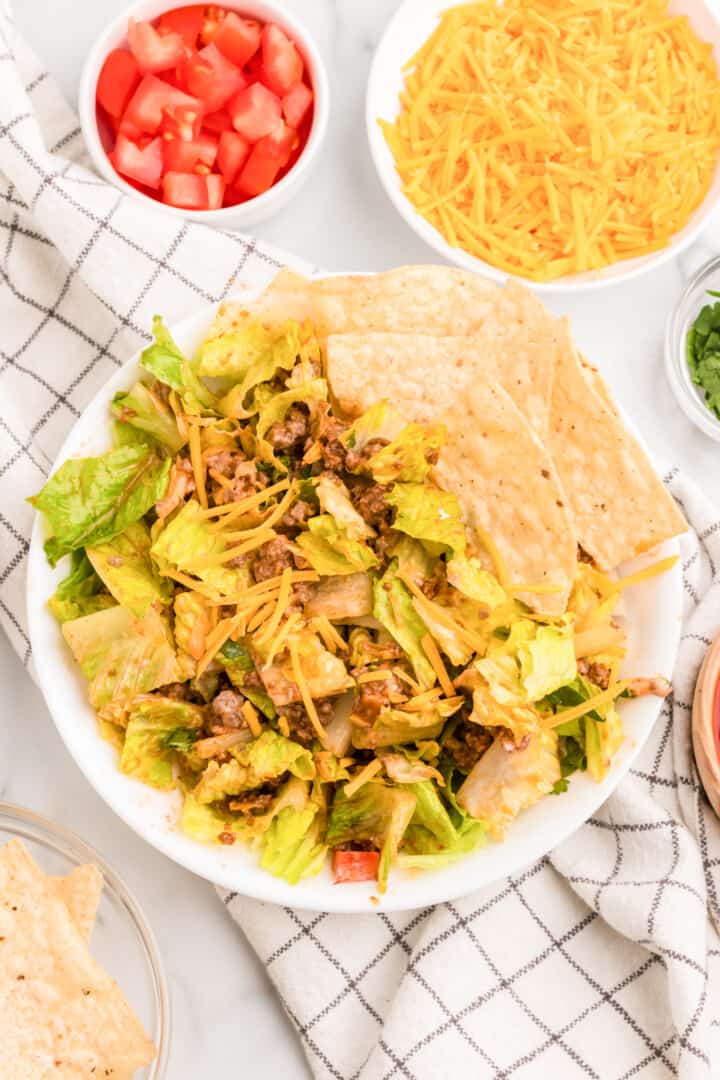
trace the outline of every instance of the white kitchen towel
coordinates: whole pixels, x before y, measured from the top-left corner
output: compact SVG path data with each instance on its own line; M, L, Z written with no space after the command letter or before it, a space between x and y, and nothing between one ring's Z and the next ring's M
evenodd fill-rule
M545 859L495 886L457 902L403 915L330 916L277 908L225 894L224 900L267 966L299 1033L315 1076L340 1080L536 1077L540 1078L707 1077L720 1075L720 1052L712 1050L720 995L720 949L712 918L720 923L720 828L700 792L690 749L689 718L693 684L705 647L720 628L720 518L686 480L671 473L669 488L680 501L695 531L682 542L687 613L673 701L667 701L649 745L614 797L578 833ZM240 283L262 283L289 259L241 237L185 224L125 197L86 169L77 121L40 65L16 35L6 6L0 21L0 282L0 620L26 666L31 659L24 612L24 574L31 520L25 497L40 487L63 438L95 391L146 336L152 314L159 310L171 322L201 304L219 300Z

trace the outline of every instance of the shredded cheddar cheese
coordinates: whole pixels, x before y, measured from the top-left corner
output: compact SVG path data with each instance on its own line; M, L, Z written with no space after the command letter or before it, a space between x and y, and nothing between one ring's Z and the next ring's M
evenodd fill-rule
M450 698L455 696L455 689L443 662L436 644L430 634L425 634L421 640L421 646L432 666L435 672L441 687L446 696Z
M629 686L629 680L622 680L616 682L603 691L572 708L563 710L550 717L551 726L555 727L569 722L585 715L589 712L610 705Z
M346 798L352 797L361 787L379 772L383 769L383 763L380 758L375 758L354 775L352 779L346 783L343 790Z
M277 631L291 601L291 580L292 570L288 567L281 572L281 581L275 608L263 629L262 633L258 635L257 640L258 645L262 645L271 640Z
M207 509L208 503L207 499L205 465L203 460L201 444L200 429L198 425L192 422L188 426L188 437L190 457L198 500L203 508Z
M314 627L318 632L324 643L327 649L333 653L347 651L348 645L335 628L326 615L314 617L312 621Z
M269 668L275 658L285 647L288 636L295 631L300 629L300 625L302 622L302 616L296 612L291 614L280 628L273 639L263 666L264 669Z
M250 701L245 701L242 707L242 711L251 733L254 738L258 738L262 733L262 728L258 712Z
M665 247L703 201L711 183L720 150L720 84L710 45L697 38L686 17L668 15L666 0L569 0L561 6L557 0L483 0L445 10L434 33L408 63L396 121L379 120L408 200L450 242L504 271L539 281L592 270Z
M291 639L289 643L289 649L293 674L301 695L304 707L315 731L322 744L326 744L326 732L320 720L313 700L303 673L296 642Z

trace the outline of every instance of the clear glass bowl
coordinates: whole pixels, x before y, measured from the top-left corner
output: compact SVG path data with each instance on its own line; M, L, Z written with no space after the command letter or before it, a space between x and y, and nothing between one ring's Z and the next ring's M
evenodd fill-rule
M707 289L720 290L720 255L705 263L690 279L668 321L665 344L665 364L667 376L678 403L689 419L706 434L720 443L720 422L705 404L702 390L692 382L686 358L686 345L687 335L695 319L705 304L714 303L716 299L708 296Z
M92 847L68 830L23 808L0 802L0 846L16 836L22 839L32 856L47 874L65 875L81 864L94 863L103 874L104 884L91 941L93 956L116 980L135 1010L147 1033L158 1049L157 1058L146 1068L137 1072L135 1080L165 1080L167 1071L171 1032L169 997L158 948L153 935L138 905L122 881Z

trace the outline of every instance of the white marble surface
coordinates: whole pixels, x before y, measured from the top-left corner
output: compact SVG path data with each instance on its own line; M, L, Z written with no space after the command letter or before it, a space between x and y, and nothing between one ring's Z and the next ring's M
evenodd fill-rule
M300 1048L259 963L206 884L176 867L145 845L104 806L73 764L55 732L45 704L5 642L0 637L0 680L4 721L0 726L0 798L24 804L73 828L102 851L134 889L158 937L172 988L175 1028L170 1078L180 1080L249 1073L258 1078L307 1076ZM365 146L362 99L372 51L398 0L286 0L286 4L312 28L327 59L332 91L330 132L321 163L309 184L289 209L257 230L259 236L330 269L379 269L408 262L431 261L432 255L396 215L379 186ZM580 346L601 369L660 461L681 465L720 502L720 447L694 429L677 407L664 378L662 351L665 319L690 271L720 248L720 228L678 261L629 285L550 304L559 313L570 314ZM74 95L84 52L103 22L124 7L123 0L15 0L18 22L71 99Z

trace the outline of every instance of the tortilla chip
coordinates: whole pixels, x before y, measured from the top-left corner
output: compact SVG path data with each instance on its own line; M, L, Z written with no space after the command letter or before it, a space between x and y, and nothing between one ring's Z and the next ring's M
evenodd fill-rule
M598 394L584 373L571 339L567 319L559 322L559 341L547 445L567 495L578 541L601 568L608 570L685 531L687 524L644 452L617 415Z
M96 866L88 864L76 867L70 874L63 878L49 879L53 884L56 894L66 905L82 936L89 941L94 925L103 887L103 876Z
M415 420L430 422L453 405L475 380L498 380L535 430L542 434L547 427L556 348L554 336L539 344L499 336L492 328L471 336L436 337L425 334L371 333L332 335L327 338L327 373L331 388L341 410L350 415L361 413L379 400L386 398L403 414L406 401Z
M554 589L546 593L521 591L517 597L534 610L552 614L564 612L575 575L577 564L577 549L572 522L558 475L545 448L502 387L477 380L462 398L462 423L458 423L458 410L447 415L448 436L433 474L440 486L457 494L468 526L477 531L481 542L486 535L499 554L509 586L524 584Z
M58 896L52 880L44 875L19 840L12 840L0 850L0 999L4 1005L0 1014L0 1075L18 1080L39 1080L44 1077L73 1078L84 1076L112 1076L114 1080L131 1080L136 1070L149 1063L156 1052L116 983L96 964L65 903Z

